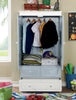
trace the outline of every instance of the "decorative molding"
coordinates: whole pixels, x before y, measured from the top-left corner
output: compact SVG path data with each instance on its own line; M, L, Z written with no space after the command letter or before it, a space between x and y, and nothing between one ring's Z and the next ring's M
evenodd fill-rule
M19 11L19 16L36 16L41 17L46 15L47 16L62 16L62 11Z

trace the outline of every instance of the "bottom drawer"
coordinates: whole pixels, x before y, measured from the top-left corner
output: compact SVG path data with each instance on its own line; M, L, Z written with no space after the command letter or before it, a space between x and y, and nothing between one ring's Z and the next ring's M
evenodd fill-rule
M22 91L29 91L27 92L34 91L41 91L39 92L44 91L48 92L52 91L56 91L54 92L58 91L62 91L62 84L61 80L57 79L22 79L24 80L20 80L19 83L19 90Z

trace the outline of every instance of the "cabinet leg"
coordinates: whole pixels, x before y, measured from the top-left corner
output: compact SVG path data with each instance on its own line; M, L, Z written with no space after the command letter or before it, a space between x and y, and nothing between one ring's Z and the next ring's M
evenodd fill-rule
M23 77L20 78L23 79Z

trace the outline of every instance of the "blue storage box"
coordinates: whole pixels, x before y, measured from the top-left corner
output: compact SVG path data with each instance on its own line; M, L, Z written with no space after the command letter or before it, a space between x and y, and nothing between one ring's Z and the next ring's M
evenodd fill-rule
M76 81L76 74L65 74L66 78L66 82L67 88L71 88L71 86L70 82L75 79Z

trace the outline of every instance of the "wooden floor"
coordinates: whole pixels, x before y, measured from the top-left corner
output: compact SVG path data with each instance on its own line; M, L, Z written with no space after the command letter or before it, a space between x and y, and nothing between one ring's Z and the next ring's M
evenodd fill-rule
M62 92L63 93L76 93L76 91L71 91L73 90L66 88L68 87L63 87Z
M17 87L13 87L13 88L12 92L17 93L19 93L19 88Z
M72 91L72 90L65 87L63 87L62 90L61 94L62 93L76 93L76 91ZM19 88L17 87L13 87L13 92L18 93L19 92Z

